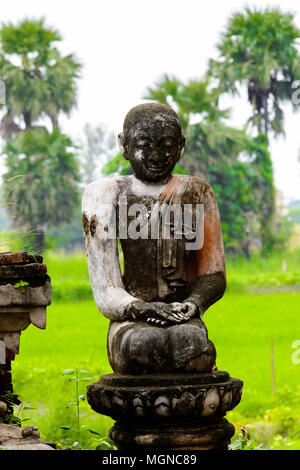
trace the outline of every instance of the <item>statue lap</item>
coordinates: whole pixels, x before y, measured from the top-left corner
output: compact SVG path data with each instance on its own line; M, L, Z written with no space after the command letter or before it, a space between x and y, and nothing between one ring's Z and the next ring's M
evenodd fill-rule
M201 318L193 318L186 323L177 325L172 325L163 328L150 325L145 322L111 322L108 334L108 353L111 366L115 373L126 374L143 374L181 372L211 372L215 364L216 352L213 344L207 337L207 330Z

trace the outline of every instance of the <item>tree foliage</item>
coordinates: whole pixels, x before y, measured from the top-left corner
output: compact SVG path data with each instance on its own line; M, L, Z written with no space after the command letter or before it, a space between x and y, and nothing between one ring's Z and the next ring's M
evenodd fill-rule
M191 117L195 116L200 120L204 120L214 122L229 116L229 110L221 110L218 105L219 90L210 86L208 78L201 80L190 80L186 85L174 76L170 76L166 74L153 86L148 87L144 98L162 103L171 107L175 107L182 124L183 131L186 132L191 124Z
M44 129L33 130L29 129L12 140L8 141L4 149L7 170L3 177L4 178L3 189L8 198L4 203L11 217L17 217L16 224L27 224L31 227L44 231L51 225L58 225L73 216L75 208L79 201L79 195L77 183L79 179L78 164L76 160L71 140L57 129L53 133L49 133Z
M0 129L2 137L7 141L3 152L7 169L3 189L6 206L15 226L22 224L30 230L39 233L38 251L43 249L44 232L49 225L56 225L68 220L73 215L74 209L78 203L79 192L78 188L79 170L71 140L59 131L59 113L68 114L75 105L77 90L76 80L79 75L80 65L73 55L62 56L54 44L62 39L55 29L46 27L43 19L38 21L27 19L17 25L3 24L0 33L0 72L6 86L6 98L5 113L1 121Z
M298 105L292 102L293 84L300 79L300 57L296 42L300 35L300 30L293 24L293 15L289 13L283 13L279 8L255 9L246 8L243 12L233 14L230 18L218 46L219 58L210 61L209 74L218 80L219 91L236 95L239 91L239 86L247 86L248 99L253 110L250 122L261 132L268 134L270 128L276 135L284 133L282 104L290 102L294 110Z
M3 25L0 31L0 38L1 46L0 61L1 79L5 81L7 94L6 101L6 112L1 124L1 130L4 138L10 138L13 131L31 128L38 119L46 117L50 118L53 128L58 127L58 116L59 112L69 113L76 103L76 95L77 91L76 80L79 75L80 65L72 54L63 57L53 43L61 40L59 33L55 30L44 27L44 21L25 20L16 26L11 24Z

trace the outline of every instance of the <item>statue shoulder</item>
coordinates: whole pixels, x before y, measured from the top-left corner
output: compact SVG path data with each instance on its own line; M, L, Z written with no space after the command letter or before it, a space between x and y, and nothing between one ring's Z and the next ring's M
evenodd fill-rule
M94 181L87 186L84 191L82 200L83 202L83 207L86 205L92 205L101 203L104 204L115 204L119 190L120 180L123 177L115 176L105 177Z
M179 175L181 180L185 182L185 185L190 187L192 191L194 191L203 196L204 198L209 195L214 197L214 192L212 186L203 178L195 176L187 175Z

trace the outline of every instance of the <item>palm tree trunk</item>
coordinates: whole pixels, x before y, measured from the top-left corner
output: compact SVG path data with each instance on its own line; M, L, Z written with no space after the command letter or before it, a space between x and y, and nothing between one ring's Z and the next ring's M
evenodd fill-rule
M26 129L26 130L31 128L31 112L29 111L24 111L23 113L23 117Z
M57 114L51 114L50 119L51 119L53 131L57 130L58 128L58 119Z
M263 113L264 125L264 132L268 138L269 123L269 119L268 102L268 94L265 94L264 92L262 99L263 109L264 115Z

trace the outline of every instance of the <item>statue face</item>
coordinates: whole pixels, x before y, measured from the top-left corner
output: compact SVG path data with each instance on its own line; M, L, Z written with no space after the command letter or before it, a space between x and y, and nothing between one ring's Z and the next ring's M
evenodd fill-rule
M150 120L142 120L128 130L124 139L124 157L130 161L132 167L136 177L144 181L153 182L158 182L165 179L171 174L174 167L181 156L184 146L185 140L178 128L171 122L169 123L165 120L156 120L155 118Z

